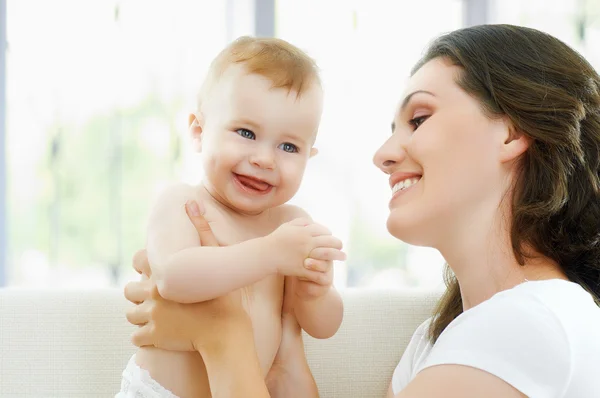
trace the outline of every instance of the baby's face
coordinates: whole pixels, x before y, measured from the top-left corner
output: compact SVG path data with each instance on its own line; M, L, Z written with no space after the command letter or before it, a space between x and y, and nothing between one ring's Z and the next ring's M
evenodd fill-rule
M322 111L322 90L317 83L305 88L300 98L286 89L274 88L269 80L259 75L245 73L244 68L235 66L229 68L221 79L203 108L201 143L206 186L213 195L224 204L246 214L256 214L286 202L294 196L300 185L307 162L312 153Z

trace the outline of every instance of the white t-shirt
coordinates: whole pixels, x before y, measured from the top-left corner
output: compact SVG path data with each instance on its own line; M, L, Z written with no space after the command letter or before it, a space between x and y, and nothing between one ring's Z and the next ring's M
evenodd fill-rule
M600 309L594 302L592 296L577 284L562 280L551 280L526 282L508 290L497 293L490 299L468 310L456 318L442 333L433 347L428 338L429 319L416 330L393 375L391 386L395 395L400 391L422 370L431 366L443 364L460 364L483 370L498 377L531 398L561 397L568 398L600 398Z

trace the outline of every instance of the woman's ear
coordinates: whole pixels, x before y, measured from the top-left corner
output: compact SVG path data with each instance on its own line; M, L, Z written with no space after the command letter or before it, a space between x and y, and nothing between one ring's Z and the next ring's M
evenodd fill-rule
M188 118L188 127L190 135L192 139L192 145L195 151L201 152L202 148L202 137L204 121L201 113L200 112L196 114L191 113Z
M309 159L310 158L311 158L317 155L318 153L318 149L314 147L312 147L310 151Z
M533 141L529 136L522 132L517 130L511 123L507 127L507 132L500 150L500 161L504 163L512 161L519 157L529 148Z

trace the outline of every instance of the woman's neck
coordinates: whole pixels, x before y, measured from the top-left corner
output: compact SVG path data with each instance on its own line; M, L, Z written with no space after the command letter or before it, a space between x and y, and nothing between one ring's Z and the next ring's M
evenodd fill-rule
M527 281L551 279L567 279L559 265L550 259L530 250L524 265L520 265L514 254L508 230L499 223L491 220L488 223L470 224L468 232L461 234L453 234L454 238L447 246L440 248L440 251L457 277L461 291L463 306L463 310L467 310L487 300L500 291L507 290Z

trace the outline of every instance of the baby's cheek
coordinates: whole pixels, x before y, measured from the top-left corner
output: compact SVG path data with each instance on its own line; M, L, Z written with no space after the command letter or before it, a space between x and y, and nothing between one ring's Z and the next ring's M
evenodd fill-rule
M283 182L287 185L292 187L300 185L305 172L306 162L300 161L299 159L295 159L283 163L280 168L280 171Z

